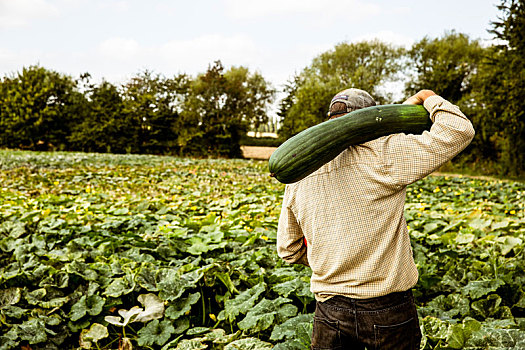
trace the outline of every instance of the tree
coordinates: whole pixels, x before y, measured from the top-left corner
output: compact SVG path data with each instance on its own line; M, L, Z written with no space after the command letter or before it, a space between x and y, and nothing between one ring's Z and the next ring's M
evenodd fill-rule
M459 103L472 89L471 81L480 63L484 51L477 40L472 40L466 35L452 31L439 38L431 39L426 37L412 46L407 53L407 68L410 78L406 85L406 95L410 96L423 89L431 89L444 98L453 103Z
M226 71L220 61L216 61L204 74L200 74L191 82L188 95L184 102L182 114L184 134L179 134L179 144L186 149L186 152L217 156L240 157L242 154L240 148L240 139L250 126L255 127L267 122L267 106L272 100L274 91L259 73L250 73L246 67L232 67Z
M498 163L497 171L502 175L522 175L525 170L525 70L525 2L521 0L503 0L497 8L502 12L499 20L492 23L493 27L490 31L500 43L489 48L488 52L482 63L477 76L475 92L472 96L472 100L477 102L473 107L475 117L473 121L480 137L476 145L480 151L474 153L477 162L483 162L487 158Z
M174 152L178 151L179 147L177 142L181 126L180 109L189 85L189 81L187 75L180 75L170 79L154 74L149 71L143 71L123 86L124 113L127 119L126 124L132 128L131 135L133 143L138 146L135 151L143 153L152 153Z
M125 153L138 149L138 145L134 144L135 140L133 136L133 131L138 127L129 124L129 119L125 116L124 105L121 94L116 86L106 81L102 81L98 86L90 85L86 89L85 94L88 100L86 116L77 125L72 128L72 133L69 138L71 144L73 149L88 152L102 152Z
M321 54L314 59L311 65L307 67L291 81L285 87L286 96L281 103L280 109L281 123L280 134L285 137L289 137L309 127L325 120L331 98L339 91L350 87L359 88L369 92L380 104L391 98L380 91L381 85L394 78L401 67L400 59L403 52L401 48L378 41L364 42L356 43L343 43L336 45L334 49Z
M69 145L67 137L70 133L72 126L82 119L86 101L84 97L78 90L75 82L71 77L36 66L31 66L23 69L19 73L4 77L0 84L0 144L6 147L32 149L46 149L50 148L67 149Z
M279 119L280 128L278 130L280 139L285 139L289 137L294 134L295 130L298 129L296 125L296 118L287 118L290 110L297 102L297 96L296 96L298 87L302 85L301 75L295 74L292 78L287 81L284 86L282 91L285 96L280 100L277 115Z

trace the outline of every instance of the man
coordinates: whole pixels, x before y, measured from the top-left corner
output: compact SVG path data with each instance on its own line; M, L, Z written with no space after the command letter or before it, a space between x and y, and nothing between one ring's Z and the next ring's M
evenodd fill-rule
M422 104L429 112L433 124L430 130L418 135L400 133L382 137L359 145L349 147L333 160L299 182L286 186L277 234L277 248L279 256L287 262L307 265L312 268L311 289L317 301L312 338L313 349L419 349L421 337L416 309L411 289L417 283L418 272L414 261L404 213L406 186L426 176L454 157L470 143L474 135L472 124L457 107L429 90L422 90L404 102L410 104ZM331 102L328 113L332 119L357 109L377 105L367 92L356 89L347 89L336 95Z

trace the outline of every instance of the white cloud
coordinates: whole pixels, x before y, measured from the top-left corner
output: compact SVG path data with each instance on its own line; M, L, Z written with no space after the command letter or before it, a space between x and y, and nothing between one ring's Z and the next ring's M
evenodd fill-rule
M54 62L58 59L62 58L62 55L58 55L53 53L47 53L37 49L26 49L18 51L13 50L0 47L0 66L1 68L0 75L5 76L19 72L25 67L36 65L44 66L44 67L52 69L59 69L54 67L48 67L48 63Z
M106 9L119 13L125 12L130 10L128 9L130 9L128 1L122 0L114 0L112 1L106 0L98 4L101 9L105 10Z
M259 0L226 0L226 9L229 16L238 19L248 19L264 17L275 15L302 14L309 14L322 15L323 17L338 18L362 18L379 13L380 7L374 4L370 4L356 0L327 0L323 1L315 0L267 0L263 1Z
M261 51L250 38L241 35L227 36L215 34L196 37L190 40L173 40L157 45L144 45L133 39L118 37L108 38L100 43L90 57L88 61L95 62L98 69L104 67L102 73L104 77L110 80L116 79L121 81L130 75L146 69L166 75L184 73L194 75L205 72L208 66L217 60L221 60L225 67L243 65L252 70L260 70L260 66L263 62ZM89 54L85 54L82 60L87 60Z
M139 54L141 49L137 41L127 38L115 37L104 40L98 47L98 51L101 55L110 59L120 60L124 60L135 59L135 55Z
M166 62L170 62L174 66L180 66L183 71L201 71L205 70L208 64L212 63L216 60L220 60L226 65L246 65L260 62L260 53L254 42L249 38L243 35L225 36L216 34L202 36L189 40L183 40L171 41L159 48L160 57Z
M55 17L59 15L59 11L56 6L44 0L0 0L0 28L22 27L28 25L31 21L35 20Z
M378 31L380 32L372 33L353 38L352 40L353 42L366 41L377 39L381 41L389 43L400 46L407 47L411 46L414 42L413 38L396 33L392 31Z

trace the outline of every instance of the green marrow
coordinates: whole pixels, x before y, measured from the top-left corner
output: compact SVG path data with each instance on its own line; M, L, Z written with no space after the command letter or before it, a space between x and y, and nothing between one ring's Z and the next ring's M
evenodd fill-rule
M281 182L287 184L296 182L306 177L336 157L344 150L350 146L364 143L380 137L396 133L415 134L421 134L424 130L429 130L432 123L426 110L422 105L396 104L381 105L360 109L349 113L341 117L329 120L309 128L288 139L276 149L269 159L269 170L271 175Z

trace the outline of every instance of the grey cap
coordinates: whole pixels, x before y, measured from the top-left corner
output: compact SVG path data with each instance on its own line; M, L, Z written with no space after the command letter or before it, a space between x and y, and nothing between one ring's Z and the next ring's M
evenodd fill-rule
M345 113L349 113L355 110L367 107L375 106L376 104L375 100L366 91L354 88L350 88L342 91L335 95L331 101L328 114L330 118L330 111L334 103L340 102L344 103L347 107ZM341 112L336 114L342 114Z

